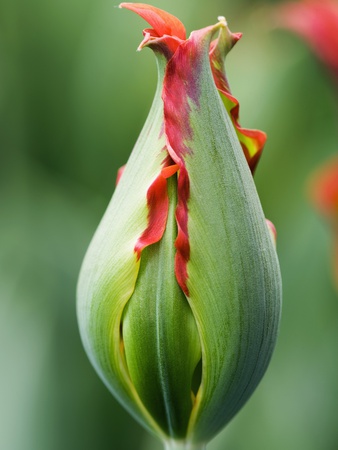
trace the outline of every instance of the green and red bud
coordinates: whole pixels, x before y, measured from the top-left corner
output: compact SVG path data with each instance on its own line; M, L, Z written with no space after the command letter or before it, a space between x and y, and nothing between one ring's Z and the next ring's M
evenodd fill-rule
M204 445L235 415L253 392L266 370L275 344L280 316L281 290L280 272L275 249L258 197L252 176L265 142L265 133L242 128L238 121L238 102L231 94L224 70L224 57L241 35L230 33L224 18L215 25L194 32L186 39L184 25L172 15L148 5L123 3L121 7L137 12L154 28L144 30L144 39L140 47L150 47L156 55L159 80L151 111L129 160L119 178L114 195L90 245L81 270L78 286L78 316L82 340L93 365L109 389L137 420L167 443L178 442L187 448Z

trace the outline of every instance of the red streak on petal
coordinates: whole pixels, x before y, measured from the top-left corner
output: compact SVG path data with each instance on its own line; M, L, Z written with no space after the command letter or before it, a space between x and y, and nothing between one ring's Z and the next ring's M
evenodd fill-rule
M164 104L164 115L165 131L168 142L168 150L173 160L181 166L183 162L183 157L188 154L192 154L192 149L188 147L187 142L192 139L193 133L190 121L190 102L194 103L198 108L199 104L199 78L203 47L199 42L211 27L208 27L193 33L189 39L181 44L167 65L164 82L162 97Z
M164 55L168 61L176 51L178 47L183 41L175 36L170 36L166 35L162 37L158 37L154 30L150 29L144 29L143 32L144 38L138 48L140 50L146 46L150 47L154 52L158 52Z
M178 230L178 234L175 242L175 246L177 250L175 257L175 273L178 283L185 294L189 297L189 291L187 285L188 274L187 271L187 264L190 258L190 247L188 231L188 202L190 194L190 185L188 173L185 167L182 165L178 178L178 204L176 210L176 218Z
M153 182L148 189L147 194L148 218L148 223L146 228L138 240L133 250L137 253L138 260L140 258L142 250L146 247L159 241L162 237L165 230L167 220L169 201L167 190L167 178L168 178L176 173L179 167L173 161L168 153L162 163L163 167L160 173ZM162 150L165 151L166 147Z
M188 231L188 201L190 194L190 185L188 173L185 166L184 155L192 153L192 150L186 145L185 141L192 139L192 130L189 118L190 109L188 99L192 99L196 98L197 86L196 87L197 78L193 76L195 65L198 66L197 59L194 63L192 58L188 58L191 42L187 40L179 47L167 66L164 82L164 87L162 96L164 104L165 131L167 139L167 145L169 153L180 169L178 176L178 202L176 210L176 219L178 230L175 246L177 250L175 257L175 273L178 283L185 294L189 297L189 291L187 285L188 274L187 270L187 266L190 256L190 247ZM189 80L186 79L188 74Z
M175 245L177 250L175 258L175 274L178 282L185 295L190 296L187 284L188 276L187 265L190 258L190 246L188 230L188 202L190 195L190 186L189 175L185 165L185 155L193 155L193 150L188 146L193 136L193 132L190 122L191 102L199 108L199 76L201 69L202 58L206 56L209 48L209 43L206 37L213 27L208 27L192 34L190 38L179 46L175 53L168 63L166 70L162 97L164 104L164 120L168 151L171 157L179 167L178 178L178 202L176 210L176 217L178 233Z
M167 192L167 186L166 179L160 174L154 181L149 188L147 192L148 218L148 223L147 227L142 234L135 245L134 250L137 254L138 259L140 258L142 250L147 246L156 243L162 238L165 228L167 219L169 202Z
M228 110L248 164L253 174L261 156L266 140L266 135L263 131L243 128L239 123L239 102L231 93L229 85L224 68L224 60L225 56L217 46L218 43L216 39L212 44L210 52L210 61L215 84L220 93L225 96L229 103ZM232 40L231 47L242 37L241 33L233 33L231 36Z
M165 11L147 4L137 3L121 3L119 8L125 8L130 10L136 13L149 23L152 26L158 37L161 37L165 35L175 36L183 40L187 39L186 38L186 33L185 28L181 21L174 16L170 14Z
M121 166L118 170L116 180L116 186L117 186L124 172L126 165Z

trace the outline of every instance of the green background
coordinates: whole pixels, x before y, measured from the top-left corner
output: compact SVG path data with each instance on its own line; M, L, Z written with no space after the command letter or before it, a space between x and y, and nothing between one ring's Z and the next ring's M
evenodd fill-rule
M113 2L105 0L0 0L0 381L0 450L155 450L162 448L138 426L110 395L92 369L82 348L77 327L75 311L75 288L80 265L88 244L114 190L116 170L125 163L148 113L156 83L156 70L153 56L149 50L136 53L145 23L130 12L118 10ZM302 41L284 31L274 30L269 13L273 3L253 1L157 0L154 4L178 16L190 31L216 22L217 15L226 15L232 31L242 31L245 35L228 57L228 77L234 94L241 101L241 124L262 129L270 136L255 178L266 216L274 222L278 231L278 248L284 284L284 309L279 341L268 372L250 401L225 430L209 446L210 450L336 450L338 446L338 299L331 278L331 238L329 228L311 207L307 194L308 175L338 149L338 98L328 75Z

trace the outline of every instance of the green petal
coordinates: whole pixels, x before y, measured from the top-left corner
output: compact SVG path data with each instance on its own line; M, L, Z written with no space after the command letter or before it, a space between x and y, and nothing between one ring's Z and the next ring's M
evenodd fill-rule
M146 427L161 433L156 424L146 410L130 380L124 359L123 346L120 333L122 315L125 306L134 291L140 264L135 248L137 242L147 227L149 211L147 201L147 191L161 171L163 160L167 155L163 133L163 109L161 96L163 73L163 66L159 60L159 84L149 116L118 184L112 199L89 247L81 269L77 292L77 311L81 335L84 346L96 370L106 385L125 407Z
M189 178L189 190L187 226L190 254L187 263L187 284L188 299L196 321L202 346L202 381L196 400L189 427L188 439L198 442L207 442L232 418L250 396L265 372L274 347L279 324L281 291L280 274L276 253L267 227L250 171L231 120L220 98L214 83L210 67L208 51L212 35L217 27L193 32L188 41L181 45L169 63L164 84L166 92L164 107L168 149L181 159ZM179 87L180 108L178 112L174 107Z
M276 253L270 238L253 180L234 129L212 82L208 59L206 54L200 77L200 108L191 105L190 118L193 130L192 146L194 154L185 158L186 167L190 176L190 191L188 228L190 245L190 260L188 264L188 287L190 294L190 302L198 324L203 352L203 378L198 400L191 424L191 430L196 440L203 439L209 440L232 418L249 397L265 372L275 344L280 314L280 275ZM205 132L205 122L209 124L208 133Z
M161 241L145 249L142 254L141 266L135 290L127 305L123 320L123 337L127 364L132 381L141 399L153 417L166 434L174 438L183 438L186 434L193 403L192 394L192 379L197 364L201 357L201 349L196 324L189 305L175 278L174 267L175 248L174 243L177 233L175 217L176 197L176 175L168 180L170 206L166 230Z

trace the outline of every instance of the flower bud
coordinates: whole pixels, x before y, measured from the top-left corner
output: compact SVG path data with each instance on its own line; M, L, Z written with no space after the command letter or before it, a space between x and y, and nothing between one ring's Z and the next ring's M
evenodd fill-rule
M184 25L172 15L148 5L124 3L120 6L132 10L148 21L153 28L144 30L144 39L139 48L150 47L156 56L159 80L151 111L124 171L119 173L119 181L112 199L86 254L78 282L78 317L82 339L90 360L107 387L137 420L167 443L181 443L183 449L204 445L234 416L250 396L265 372L275 344L280 314L281 286L279 267L275 249L258 197L252 176L265 142L265 133L242 128L238 121L239 104L231 94L224 70L224 57L241 36L230 32L223 16L217 24L194 32L186 39Z

